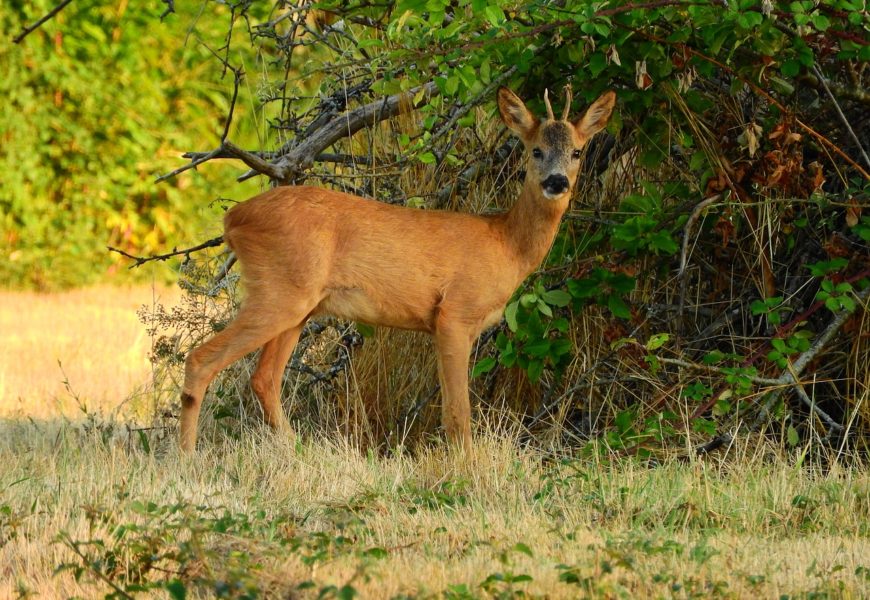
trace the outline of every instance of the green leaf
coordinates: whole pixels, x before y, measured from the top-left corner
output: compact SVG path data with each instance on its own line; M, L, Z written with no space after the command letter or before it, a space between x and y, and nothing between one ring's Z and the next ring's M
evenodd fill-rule
M537 383L540 379L543 371L544 366L544 362L541 360L533 360L528 363L527 372L529 378L533 383Z
M505 20L505 14L499 6L492 4L488 4L484 10L484 15L492 26L497 27Z
M496 359L492 357L485 357L476 363L473 367L471 377L475 378L482 374L490 372L496 365L497 363Z
M436 162L437 158L434 153L428 151L423 153L418 156L418 160L422 163L427 164L431 164Z
M713 350L705 355L701 361L706 365L712 365L721 361L725 358L725 354L722 352L717 350Z
M548 305L542 300L537 301L537 307L538 311L547 316L552 318L553 314L552 310L549 305Z
M830 26L830 20L825 14L817 13L811 16L811 20L813 24L818 30L823 31L827 30Z
M557 289L548 291L543 294L543 299L547 304L558 307L564 307L568 305L572 298L571 294L563 290Z
M794 447L800 442L800 438L797 430L793 425L789 425L787 429L787 442L789 446Z
M349 584L346 584L340 588L336 594L336 598L339 600L352 600L356 597L358 593L356 589Z
M837 272L848 266L848 260L839 256L829 261L822 261L806 265L812 275L818 277L822 277L831 273Z
M371 325L363 323L358 322L355 324L357 330L363 337L367 338L371 338L375 332L375 328Z
M511 331L516 332L518 328L517 318L517 314L519 303L516 301L507 305L505 309L504 315L508 326Z
M789 59L784 61L780 67L780 71L783 76L791 78L797 76L800 72L801 66L800 62L794 59Z
M364 551L364 556L366 556L378 559L385 559L388 555L388 551L381 547L373 547Z
M526 555L531 558L535 557L533 553L529 546L521 542L519 542L513 546L513 550L521 553ZM516 579L513 580L516 581Z
M186 588L183 582L177 579L174 579L163 585L172 600L186 600Z
M623 299L619 295L611 294L607 300L608 307L615 316L626 319L631 319L631 314L630 309Z
M599 283L593 279L587 278L582 279L573 279L568 281L566 285L569 292L574 298L583 299L593 297L600 293Z
M656 350L660 348L669 341L670 337L669 333L658 333L660 334L655 334L650 337L645 346L647 350L652 351Z
M768 311L768 307L766 303L760 300L755 300L750 304L750 309L751 313L755 316L759 315L764 314Z
M607 67L607 61L605 56L601 52L597 52L591 55L587 63L588 68L592 77L598 77Z
M538 358L542 358L549 354L551 343L547 338L541 338L528 343L523 346L524 351L531 356Z
M558 338L560 339L553 340L551 344L550 355L558 358L566 354L570 353L573 348L572 342L566 338Z
M519 301L523 307L528 308L534 305L538 302L539 298L535 293L525 293L520 296Z

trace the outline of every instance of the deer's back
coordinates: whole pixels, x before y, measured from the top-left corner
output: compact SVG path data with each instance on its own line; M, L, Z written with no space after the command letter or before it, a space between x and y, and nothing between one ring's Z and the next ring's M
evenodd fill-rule
M234 207L225 216L225 239L238 256L246 285L274 290L279 294L299 293L300 287L320 294L318 312L401 328L431 330L438 309L467 310L472 321L481 314L498 312L517 284L515 275L507 263L500 232L493 219L461 213L415 209L394 206L320 188L303 186L275 188Z

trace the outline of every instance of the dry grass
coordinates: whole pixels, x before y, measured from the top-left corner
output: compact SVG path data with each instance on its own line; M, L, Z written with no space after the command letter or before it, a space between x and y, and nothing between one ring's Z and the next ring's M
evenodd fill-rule
M61 415L72 416L85 407L88 411L105 412L118 410L134 389L148 382L151 370L148 358L151 343L137 316L137 309L156 301L177 298L178 293L144 287L122 288L103 286L54 294L3 291L0 295L0 330L3 342L0 346L0 417L17 417L50 418Z
M88 570L77 583L70 572L52 575L57 565L70 561L112 574L117 583L144 566L139 544L147 538L151 553L165 557L150 565L144 578L159 581L177 574L208 583L187 590L193 597L209 597L218 582L235 582L268 597L294 597L301 582L312 582L302 597L313 597L330 586L351 586L363 597L515 597L522 593L539 597L773 597L777 595L858 598L868 593L870 481L865 473L837 469L824 473L798 468L747 447L730 462L669 463L652 468L633 462L606 463L593 460L550 463L543 454L518 449L510 438L485 437L470 461L435 447L417 456L373 457L332 438L308 440L299 445L251 430L243 439L205 446L193 459L177 456L169 443L150 455L116 437L106 443L100 433L44 424L7 426L0 447L4 544L0 551L0 597L11 597L26 591L45 597L95 597L110 590ZM122 566L106 567L103 548L81 546L85 559L74 557L66 545L54 542L62 531L76 541L101 540ZM172 559L193 535L195 549L182 559Z
M469 458L450 453L436 444L383 457L358 448L340 431L305 436L298 444L250 426L225 437L212 419L206 419L200 451L190 458L177 455L173 428L139 433L108 417L73 422L57 418L55 397L73 409L51 364L60 357L73 387L93 411L128 416L136 411L112 410L146 376L149 342L133 314L151 291L100 289L47 297L21 293L2 296L4 334L31 357L27 372L8 369L4 382L16 373L14 397L30 398L30 403L2 403L7 420L0 424L0 598L30 596L43 598L98 597L134 583L160 586L178 577L187 588L187 598L211 597L223 589L229 597L337 597L352 590L364 598L659 597L866 597L870 589L870 478L864 469L800 467L758 439L744 439L725 456L684 463L672 458L657 465L594 457L559 460L556 452L522 448L513 433L491 434L505 424L478 423L482 441ZM410 344L413 338L377 335L381 342ZM377 393L386 393L403 386L397 379ZM390 367L371 365L380 380ZM64 563L80 570L78 580L73 570L54 571ZM364 362L355 366L355 377L365 377ZM368 352L386 351L378 342Z

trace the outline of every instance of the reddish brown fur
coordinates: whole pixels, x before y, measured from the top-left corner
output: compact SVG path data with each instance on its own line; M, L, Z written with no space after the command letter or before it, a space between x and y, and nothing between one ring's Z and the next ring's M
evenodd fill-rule
M471 440L468 389L468 359L473 342L484 328L497 322L509 297L524 278L540 264L551 246L572 191L550 199L541 193L540 174L530 163L525 187L513 208L503 215L484 216L398 207L329 190L307 186L274 188L232 208L225 217L225 241L236 252L248 294L234 322L188 356L183 394L181 443L184 450L194 449L199 410L207 385L222 368L262 345L263 351L251 383L263 406L265 419L272 427L289 429L278 399L282 375L305 321L313 315L324 314L380 325L428 332L435 337L444 400L442 418L449 440L468 446ZM564 168L573 184L580 161L565 159L606 123L615 100L611 93L598 100L579 123L571 125L573 144L553 149L547 168ZM513 94L504 88L499 94L499 105L504 121L529 147L545 143L546 123L540 124Z

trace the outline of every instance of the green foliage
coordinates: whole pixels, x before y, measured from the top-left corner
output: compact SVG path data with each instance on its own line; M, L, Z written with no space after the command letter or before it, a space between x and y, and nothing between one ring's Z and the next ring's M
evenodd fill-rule
M837 312L842 310L851 311L855 310L856 302L850 295L853 290L852 285L848 282L843 281L836 284L833 280L825 278L821 283L820 288L816 295L817 300L823 302L826 308L833 312Z
M506 367L518 366L526 371L533 382L538 382L546 366L558 374L570 362L571 342L566 336L569 324L565 317L558 314L559 309L564 309L571 301L571 296L562 289L546 290L539 281L533 291L522 294L515 300L509 303L505 310L505 319L509 330L513 336L500 332L496 339L496 346L499 351L499 363ZM491 369L495 363L486 363Z
M780 313L783 309L783 297L779 296L775 296L767 299L753 301L750 306L751 313L756 316L761 315L765 315L767 319L768 324L772 326L777 326L781 324L782 318Z
M219 73L203 65L210 53L202 44L183 44L181 23L161 24L157 18L163 6L93 5L72 5L17 46L6 36L0 43L0 61L5 65L0 90L5 100L0 115L0 160L4 173L0 204L0 275L5 284L44 288L103 281L127 262L105 251L108 244L136 253L155 252L200 235L206 223L214 222L218 213L207 206L227 180L199 181L191 188L185 179L155 185L154 177L177 166L180 152L199 149L202 140L215 139L228 104L227 81L219 82ZM0 12L3 31L12 32L49 10L55 3L43 0Z
M812 332L804 330L798 330L786 338L773 338L771 341L772 350L767 354L767 359L777 365L781 369L787 368L788 362L788 357L793 356L810 349L810 341L813 336Z

